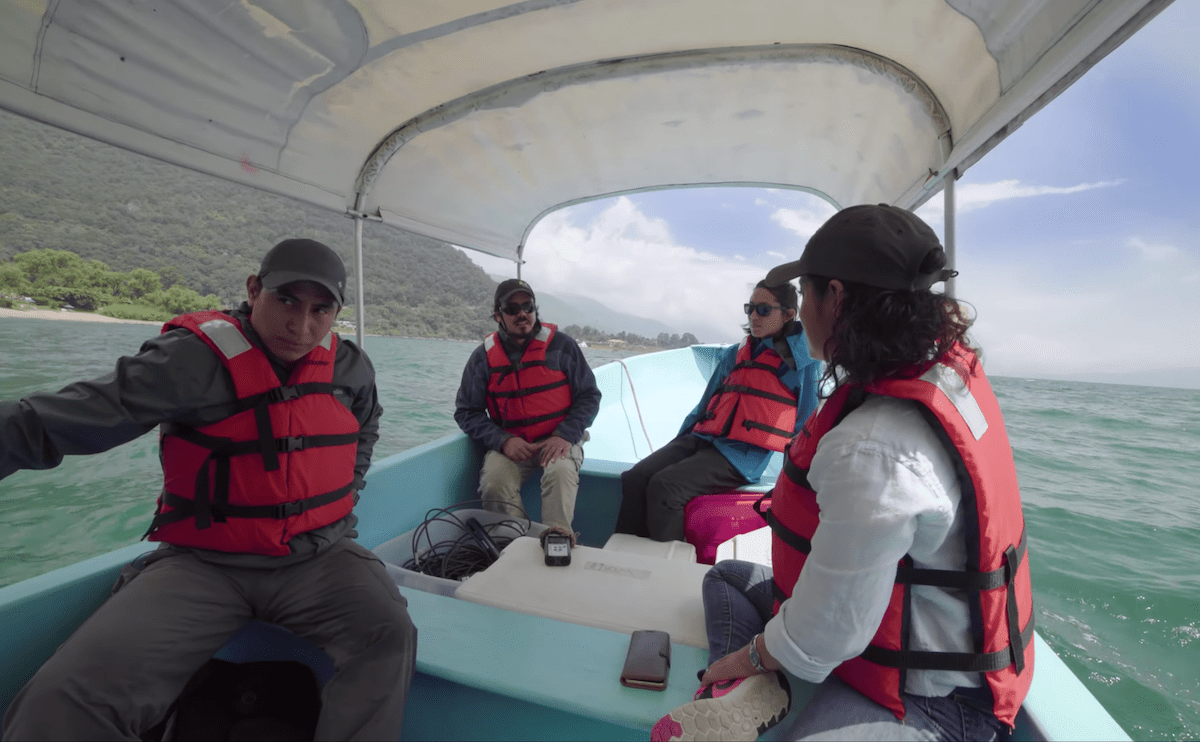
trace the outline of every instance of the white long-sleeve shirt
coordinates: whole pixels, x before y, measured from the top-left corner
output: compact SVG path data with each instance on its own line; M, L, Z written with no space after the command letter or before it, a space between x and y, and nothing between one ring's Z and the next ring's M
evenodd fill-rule
M861 654L876 633L890 598L898 563L905 554L911 555L917 568L963 570L966 559L960 487L950 458L913 401L872 396L820 440L808 474L820 508L820 523L811 540L811 551L791 596L765 628L766 650L796 677L819 683L841 662ZM912 586L911 646L913 650L972 652L966 591L925 586ZM982 674L944 671L908 671L905 691L924 696L944 696L957 686L978 687Z

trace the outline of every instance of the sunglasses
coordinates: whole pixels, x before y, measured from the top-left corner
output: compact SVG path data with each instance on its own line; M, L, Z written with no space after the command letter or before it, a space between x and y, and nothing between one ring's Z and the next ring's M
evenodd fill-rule
M515 316L523 312L531 314L535 312L537 308L535 304L531 301L520 303L509 303L504 305L501 309L505 315Z
M760 317L767 317L774 311L778 309L782 310L782 305L774 305L767 303L746 303L743 307L745 314L748 316L756 312Z

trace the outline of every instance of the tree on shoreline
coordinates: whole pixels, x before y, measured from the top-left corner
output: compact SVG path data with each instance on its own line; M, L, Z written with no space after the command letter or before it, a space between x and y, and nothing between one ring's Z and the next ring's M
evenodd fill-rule
M692 333L685 333L681 336L677 334L660 333L656 339L647 338L633 333L621 332L613 334L596 329L589 325L582 328L573 324L563 328L563 332L572 338L590 343L606 343L611 344L615 342L630 347L668 349L686 347L701 343Z
M164 283L160 275L143 267L124 273L113 271L100 260L85 260L74 252L51 249L36 249L15 255L10 261L0 264L0 292L33 299L36 304L57 308L67 305L73 308L125 319L167 320L181 313L221 307L216 295L201 296L193 290L176 282L164 291Z

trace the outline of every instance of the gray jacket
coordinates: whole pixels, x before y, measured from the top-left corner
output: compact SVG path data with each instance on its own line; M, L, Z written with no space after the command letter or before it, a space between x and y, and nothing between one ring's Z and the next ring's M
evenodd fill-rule
M187 329L176 329L144 342L138 354L119 358L114 372L93 380L76 382L55 393L36 393L18 401L0 401L0 480L20 469L45 469L57 466L65 455L84 455L105 451L136 438L169 421L197 428L223 420L235 412L236 394L231 376L213 351L197 336ZM341 337L335 359L333 383L342 389L335 395L357 418L360 426L354 486L361 490L378 434L378 421L382 411L377 397L374 369L366 355L356 344ZM293 553L280 557L193 549L206 560L235 566L275 568L308 558L353 532L357 519L354 514L323 528L297 535L289 543ZM228 313L239 320L251 342L267 351L249 323L249 306L245 303ZM281 382L286 382L291 370L266 352Z

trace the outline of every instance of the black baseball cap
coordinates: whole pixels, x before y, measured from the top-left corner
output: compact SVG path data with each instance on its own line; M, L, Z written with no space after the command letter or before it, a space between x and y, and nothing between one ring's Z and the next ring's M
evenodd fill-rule
M523 280L515 279L506 279L499 284L495 293L494 304L494 309L499 309L501 305L513 295L520 292L526 292L532 299L537 301L533 290L529 284Z
M344 265L341 259L331 248L315 240L299 238L285 239L271 248L263 258L258 275L264 289L274 290L295 281L312 281L327 289L341 307L345 302L344 291L346 276Z
M799 260L775 267L767 274L767 283L776 285L800 276L810 275L826 277L886 289L906 291L928 290L932 284L956 276L958 271L945 269L946 255L936 234L926 223L910 211L886 204L847 207L826 221L810 238Z

